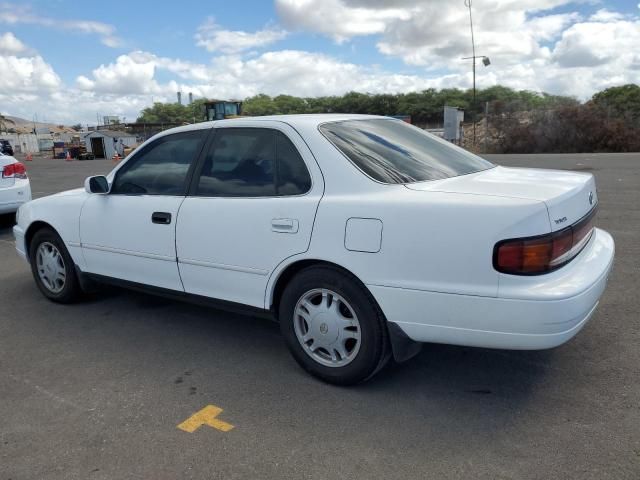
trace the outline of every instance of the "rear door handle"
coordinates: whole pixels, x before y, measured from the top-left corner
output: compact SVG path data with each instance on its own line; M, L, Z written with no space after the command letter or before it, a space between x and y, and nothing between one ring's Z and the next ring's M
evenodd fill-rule
M282 233L297 233L299 226L298 220L294 219L284 218L276 218L271 220L272 231Z
M171 213L165 212L153 212L152 215L151 219L153 223L160 224L170 224L171 222Z

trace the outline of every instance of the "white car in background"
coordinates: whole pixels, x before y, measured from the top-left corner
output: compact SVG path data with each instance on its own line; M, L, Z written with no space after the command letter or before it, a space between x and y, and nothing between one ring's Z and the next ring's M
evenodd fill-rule
M399 120L363 115L302 115L233 119L180 127L157 134L106 176L88 177L83 188L32 201L21 208L14 231L18 253L30 262L36 284L45 296L56 302L70 302L93 281L109 282L181 298L207 299L218 305L248 308L276 316L292 355L306 370L328 382L350 384L368 379L392 356L400 362L417 352L420 341L508 349L542 349L558 346L573 337L591 317L604 290L615 254L611 235L592 226L598 198L592 174L500 167Z
M0 153L0 214L8 214L16 212L21 205L31 200L31 192L30 185L25 166L13 157Z

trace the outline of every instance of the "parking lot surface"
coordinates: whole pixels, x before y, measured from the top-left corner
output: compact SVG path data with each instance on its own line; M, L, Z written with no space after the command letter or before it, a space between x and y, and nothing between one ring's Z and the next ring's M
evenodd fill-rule
M74 306L49 303L37 290L29 270L14 252L10 217L1 218L0 233L0 480L36 479L313 478L395 478L639 479L640 471L640 154L588 155L550 155L488 156L497 164L590 171L597 177L600 203L597 224L615 236L617 255L609 286L593 319L577 337L558 349L535 352L515 352L425 344L422 353L405 364L389 367L367 384L349 388L330 387L305 374L290 357L275 323L111 288ZM82 186L85 176L109 172L111 161L68 162L38 158L27 165L35 197Z

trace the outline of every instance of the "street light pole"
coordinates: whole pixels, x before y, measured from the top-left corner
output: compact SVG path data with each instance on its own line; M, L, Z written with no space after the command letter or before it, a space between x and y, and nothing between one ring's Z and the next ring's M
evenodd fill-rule
M475 149L476 141L476 58L482 58L485 67L490 64L489 58L483 55L476 55L475 50L474 32L473 28L472 11L472 0L464 0L464 5L469 9L470 26L472 46L472 57L463 57L463 59L472 59L472 76L473 80L472 93L472 109L473 135L472 145Z
M471 36L472 46L472 75L473 79L472 96L472 112L473 132L473 136L472 145L475 149L476 139L476 121L475 117L476 101L476 71L475 64L476 60L475 47L473 26L472 15L472 0L464 0L464 4L468 7L469 11L470 25Z

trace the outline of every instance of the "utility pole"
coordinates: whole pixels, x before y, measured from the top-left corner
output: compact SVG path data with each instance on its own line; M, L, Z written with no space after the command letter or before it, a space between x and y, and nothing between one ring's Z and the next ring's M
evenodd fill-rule
M485 128L484 149L484 153L487 153L488 149L488 141L489 119L489 103L487 100L485 103Z
M472 0L465 0L465 4L469 10L470 26L472 46L472 73L473 81L472 104L472 111L473 133L473 139L472 144L475 149L476 141L476 112L475 114L476 106L476 59L475 46L473 26L472 15Z
M464 0L464 5L469 9L470 26L472 46L472 57L463 57L463 60L470 59L472 60L472 76L473 80L472 95L472 112L473 131L472 144L475 149L476 143L476 71L476 58L482 58L483 65L486 67L491 63L488 57L483 55L476 55L475 50L474 32L473 28L472 13L472 0Z

